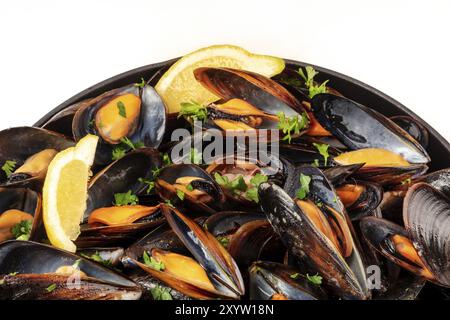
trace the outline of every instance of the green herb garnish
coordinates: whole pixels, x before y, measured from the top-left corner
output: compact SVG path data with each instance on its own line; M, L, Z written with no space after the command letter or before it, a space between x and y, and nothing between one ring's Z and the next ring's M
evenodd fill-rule
M299 134L302 129L308 124L308 115L304 112L301 116L295 115L291 117L286 117L283 111L276 114L279 119L278 123L278 127L285 136L281 139L284 141L288 141L290 144L293 135Z
M17 162L17 161L10 160L6 160L4 164L1 168L5 173L7 177L8 179L13 172L14 172Z
M11 231L14 236L17 240L29 240L32 228L32 220L24 220L14 225L11 229Z
M199 121L204 121L207 117L207 107L204 106L194 101L190 101L192 102L185 102L181 103L181 108L178 115L178 118L182 116L183 116L190 119L194 121L198 120Z
M121 143L112 149L112 160L115 161L121 158L126 155L127 152L131 150L135 150L141 148L145 146L143 142L137 141L139 142L134 143L127 137L120 139Z
M17 272L13 272L9 273L9 276L15 276L19 273Z
M138 87L142 89L146 84L145 80L143 80L145 79L141 77L141 79L140 77L141 82L137 83L134 84L135 87Z
M53 291L57 288L57 285L56 284L52 284L46 288L46 291L49 293Z
M139 201L138 197L135 194L134 195L130 189L128 192L124 193L118 193L114 194L114 196L115 200L113 204L116 206L136 205L140 202Z
M145 144L139 141L134 143L127 137L125 137L120 140L124 145L128 146L131 150L135 150L143 147L144 145Z
M151 194L155 187L155 184L153 180L143 178L139 178L138 181L142 183L147 185L146 195L147 194Z
M228 247L230 240L230 239L224 236L220 236L216 237L216 238L219 242L224 248L228 248Z
M314 80L314 78L318 73L314 68L310 66L306 66L305 69L306 73L304 72L302 68L299 68L298 72L305 82L305 86L309 91L309 98L313 98L316 94L322 93L326 93L327 89L326 84L327 84L329 80L327 80L321 84L319 86Z
M102 258L98 252L97 250L94 254L90 255L91 256L81 253L81 256L99 263L107 267L111 267L112 265L112 260L110 259L106 260Z
M295 279L297 279L302 276L300 273L294 273L290 275L290 278Z
M126 109L124 103L122 101L118 101L117 103L117 107L119 111L119 115L123 117L123 118L127 118Z
M167 166L172 164L172 162L170 156L169 157L168 153L164 153L163 156L163 166Z
M194 164L198 165L202 163L202 153L200 152L195 148L191 148L190 155L190 160L192 164Z
M163 287L159 285L156 285L154 288L150 289L150 293L151 293L154 300L173 300L172 296L169 289Z
M408 178L404 180L400 183L403 185L410 185L412 181L412 179L410 178Z
M127 152L128 151L120 146L116 146L112 151L112 160L115 161L120 159L124 156L125 156Z
M183 201L185 197L185 193L184 192L180 190L176 190L176 195L177 195L179 199Z
M227 176L223 176L216 172L214 175L216 182L223 187L231 191L236 194L240 193L239 192L239 191L244 192L248 189L248 187L242 175L240 175L234 179L230 181Z
M165 266L163 262L158 262L157 260L150 256L149 257L148 253L145 251L144 250L143 257L144 264L158 271L161 271L165 269Z
M322 283L322 277L318 274L310 276L311 275L307 274L306 275L307 280L311 282L312 284L317 285L321 285Z
M186 187L187 190L189 191L193 191L194 189L194 187L190 184L189 183Z
M301 174L299 179L301 184L300 189L297 190L296 197L301 200L305 199L307 196L310 190L309 188L311 180L311 177L307 176L308 175Z
M329 156L328 150L329 146L328 144L323 144L313 143L313 145L319 152L323 157L324 159L324 166L327 166L327 163Z
M258 188L260 184L268 181L268 177L265 175L258 173L254 176L254 177L250 179L250 183L251 183L253 187L248 189L245 195L247 199L248 199L257 203L259 203L258 190Z

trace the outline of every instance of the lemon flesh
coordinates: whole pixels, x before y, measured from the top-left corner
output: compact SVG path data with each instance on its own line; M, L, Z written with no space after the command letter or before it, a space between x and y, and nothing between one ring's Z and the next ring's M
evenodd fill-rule
M43 190L43 219L46 232L51 244L56 247L72 252L77 251L74 242L80 233L80 223L86 209L87 189L90 172L90 168L93 163L98 140L97 136L89 135L80 140L76 146L65 150L57 154L50 164L47 173Z
M285 67L284 59L263 55L253 54L239 47L230 45L216 45L200 49L184 56L168 69L168 70L161 78L155 87L156 90L163 100L170 114L179 112L181 103L186 102L195 101L201 104L206 105L219 99L220 98L210 92L194 79L193 71L200 67L225 67L250 71L263 75L267 77L271 77L282 72Z

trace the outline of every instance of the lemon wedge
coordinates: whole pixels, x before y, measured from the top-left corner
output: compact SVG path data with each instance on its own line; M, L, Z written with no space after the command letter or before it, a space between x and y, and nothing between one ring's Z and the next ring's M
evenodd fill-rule
M72 252L76 252L76 246L73 242L77 238L80 233L80 223L86 209L87 191L87 187L90 174L90 168L94 161L96 149L98 141L98 137L93 135L88 135L80 140L75 147L69 148L58 153L49 165L43 189L43 220L48 238L53 246Z
M284 59L263 55L253 54L239 47L230 45L216 45L200 49L184 56L169 68L167 72L163 75L155 87L156 90L163 100L170 114L179 113L181 102L186 102L195 101L204 105L208 104L219 99L218 97L207 90L194 78L193 71L200 67L225 67L237 69L241 69L258 73L267 77L271 77L282 72L285 67Z

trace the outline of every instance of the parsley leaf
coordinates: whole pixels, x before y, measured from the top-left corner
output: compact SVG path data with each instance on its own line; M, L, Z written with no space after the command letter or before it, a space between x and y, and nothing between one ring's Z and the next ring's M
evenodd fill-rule
M161 271L165 269L165 266L163 262L158 262L157 260L150 256L149 257L148 253L145 251L144 250L143 257L144 264L158 271Z
M128 151L120 146L116 146L112 151L112 160L115 161L121 159L127 152Z
M296 197L301 200L305 199L310 190L309 187L311 181L311 177L307 176L308 175L301 174L299 179L300 179L301 188L297 190Z
M329 156L328 150L329 146L328 144L323 144L313 143L313 145L319 152L324 158L324 165L327 166L327 163Z
M171 164L172 164L172 162L170 156L169 157L168 153L164 153L163 156L163 166L167 166Z
M240 193L239 192L239 191L244 192L248 189L248 187L242 175L240 175L233 180L231 181L225 176L223 176L217 172L214 175L216 182L223 187L231 191L236 194Z
M118 101L117 103L117 107L119 111L119 115L123 117L123 118L127 118L126 109L124 103L122 101Z
M180 190L176 190L176 195L177 195L179 199L183 201L185 197L185 193L184 192Z
M147 194L151 194L155 187L155 184L153 180L143 178L139 178L138 181L142 183L147 185L146 195Z
M207 117L207 107L204 106L194 101L190 101L192 102L185 102L181 103L181 108L179 112L178 117L184 116L185 118L189 118L195 121L197 120L202 121L204 121Z
M257 173L254 177L250 179L250 183L254 186L253 187L248 189L245 195L247 199L248 199L257 203L259 203L258 190L258 188L260 184L268 181L268 177L267 176L263 174Z
M278 127L285 136L281 139L284 141L288 140L288 143L291 143L292 135L299 134L302 129L308 124L308 115L304 112L301 116L295 115L291 117L286 117L283 111L276 114L279 119L278 123Z
M192 164L196 164L198 165L202 163L202 153L200 152L195 148L191 148L190 155L190 161Z
M32 225L32 220L24 220L14 225L11 229L11 231L14 236L17 240L29 240L29 239L31 233Z
M253 178L250 179L250 181L255 187L259 187L260 184L268 181L268 177L267 176L263 174L258 173L256 174L255 174Z
M120 140L124 145L125 145L129 147L130 149L135 150L144 146L144 144L143 143L139 141L135 143L134 143L127 137L125 137Z
M305 68L306 74L301 67L300 69L299 67L298 73L303 79L305 82L306 89L307 87L309 91L309 97L312 98L317 94L322 93L326 93L327 89L326 84L327 84L329 80L327 80L321 84L319 86L314 80L314 78L318 73L314 68L310 66L306 66Z
M248 199L256 203L259 203L258 189L255 187L256 188L251 188L246 191L245 196Z
M229 244L230 240L228 237L224 236L220 236L216 237L216 238L224 248L227 248Z
M311 275L307 274L306 275L307 280L311 282L312 284L317 285L321 285L322 283L322 277L318 274L310 276Z
M46 288L46 291L49 293L53 291L57 288L57 286L54 282L54 284L52 284Z
M186 187L187 190L189 191L193 191L194 189L192 185L190 184L189 183Z
M137 196L133 194L131 190L127 191L129 192L123 193L118 193L114 194L114 196L115 200L113 204L116 206L135 205L139 204L139 200Z
M141 82L137 83L134 84L135 87L144 88L144 87L146 84L145 80L143 80L145 79L141 77L141 79L140 77Z
M410 185L412 181L412 179L410 178L408 178L404 180L401 182L401 185Z
M295 279L297 279L302 276L300 273L294 273L290 275L290 278Z
M1 168L5 173L7 177L8 179L13 172L14 172L17 162L12 160L6 160L4 164Z
M90 256L82 253L81 252L81 256L99 263L107 267L111 267L112 265L112 260L110 259L106 260L102 258L98 252L97 250L95 253Z
M150 289L150 293L151 293L154 300L173 300L172 296L169 289L163 287L159 285L156 285L154 288Z

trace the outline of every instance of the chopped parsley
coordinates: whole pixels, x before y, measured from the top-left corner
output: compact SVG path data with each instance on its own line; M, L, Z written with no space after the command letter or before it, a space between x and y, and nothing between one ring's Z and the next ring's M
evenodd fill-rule
M112 260L110 259L106 259L108 260L103 259L98 252L97 250L95 253L89 256L89 255L81 253L81 256L99 263L107 267L111 267L112 265Z
M120 139L121 143L112 149L112 160L114 161L119 159L123 157L128 151L133 150L144 147L144 143L143 143L139 141L134 143L127 137Z
M127 150L119 146L117 147L115 147L112 151L112 160L115 161L122 158L122 157L126 155L127 151Z
M324 165L327 166L327 163L329 156L328 150L329 146L330 145L326 144L313 143L313 145L319 152L323 157L324 159Z
M193 191L194 189L192 185L190 184L189 183L186 187L187 190L189 191Z
M19 273L17 272L13 272L9 273L9 276L15 276Z
M308 176L301 173L299 178L301 186L300 187L297 191L296 196L298 199L302 200L306 198L310 190L309 188L311 180L311 177Z
M119 112L119 115L123 117L123 118L127 118L126 109L124 103L122 101L118 101L117 103L117 107Z
M138 181L142 183L147 185L146 194L151 194L153 191L155 187L155 182L149 179L141 178L139 178Z
M400 183L403 185L410 185L412 183L412 179L410 178L408 178L404 180Z
M165 288L159 285L156 285L154 288L150 289L150 292L154 300L173 300L172 296L169 289L167 288Z
M17 161L10 160L6 160L4 164L1 168L5 173L7 177L8 179L13 172L14 172L17 162Z
M194 121L202 121L206 120L207 116L207 107L200 104L194 101L190 101L192 102L185 102L181 103L181 108L178 115L178 118L182 116L183 116L190 119Z
M326 84L327 84L329 80L327 80L321 84L319 86L314 80L314 78L318 73L314 68L310 66L306 66L304 72L302 68L299 68L298 73L303 79L305 81L305 85L306 87L309 91L309 98L312 98L311 99L316 95L320 93L326 93L327 89Z
M142 89L146 84L145 80L143 80L145 79L141 77L140 79L141 81L137 83L134 84L135 87L138 87Z
M14 225L11 229L11 231L14 236L17 240L29 240L32 228L32 220L24 220Z
M185 198L185 194L184 192L180 190L176 190L176 194L179 199L183 201Z
M215 238L219 241L219 242L224 248L228 248L228 247L230 240L228 237L223 236L219 236Z
M302 129L308 124L308 116L304 111L301 116L295 115L291 117L286 117L283 111L276 114L279 119L278 123L278 127L285 136L281 139L284 141L288 141L290 144L293 135L299 134Z
M310 276L311 275L307 274L306 275L307 280L311 282L312 284L317 285L321 285L322 283L322 277L318 274Z
M49 293L53 291L57 288L57 286L54 282L54 284L52 284L46 288L46 291Z
M239 191L244 192L248 189L248 187L242 175L240 175L234 179L230 181L228 177L227 176L223 176L220 174L216 172L214 175L216 182L223 187L231 191L236 194L240 193L239 192Z
M258 190L258 188L260 184L268 181L268 177L267 176L263 174L257 173L254 177L250 179L250 183L254 186L253 187L248 189L245 195L247 199L248 199L257 203L259 203Z
M163 156L163 166L167 166L172 164L172 162L169 155L167 154L169 153L164 153Z
M130 189L128 192L124 193L118 193L114 194L114 199L115 199L113 204L116 206L136 205L140 202L139 201L138 197L135 194L134 195Z
M195 148L191 148L190 155L190 161L193 165L194 164L198 165L202 163L202 153L200 152Z
M302 276L300 273L294 273L290 275L290 278L295 279L297 279Z
M165 266L163 262L158 262L157 260L150 256L149 257L148 253L145 251L144 250L143 257L144 264L158 271L161 271L165 269Z

